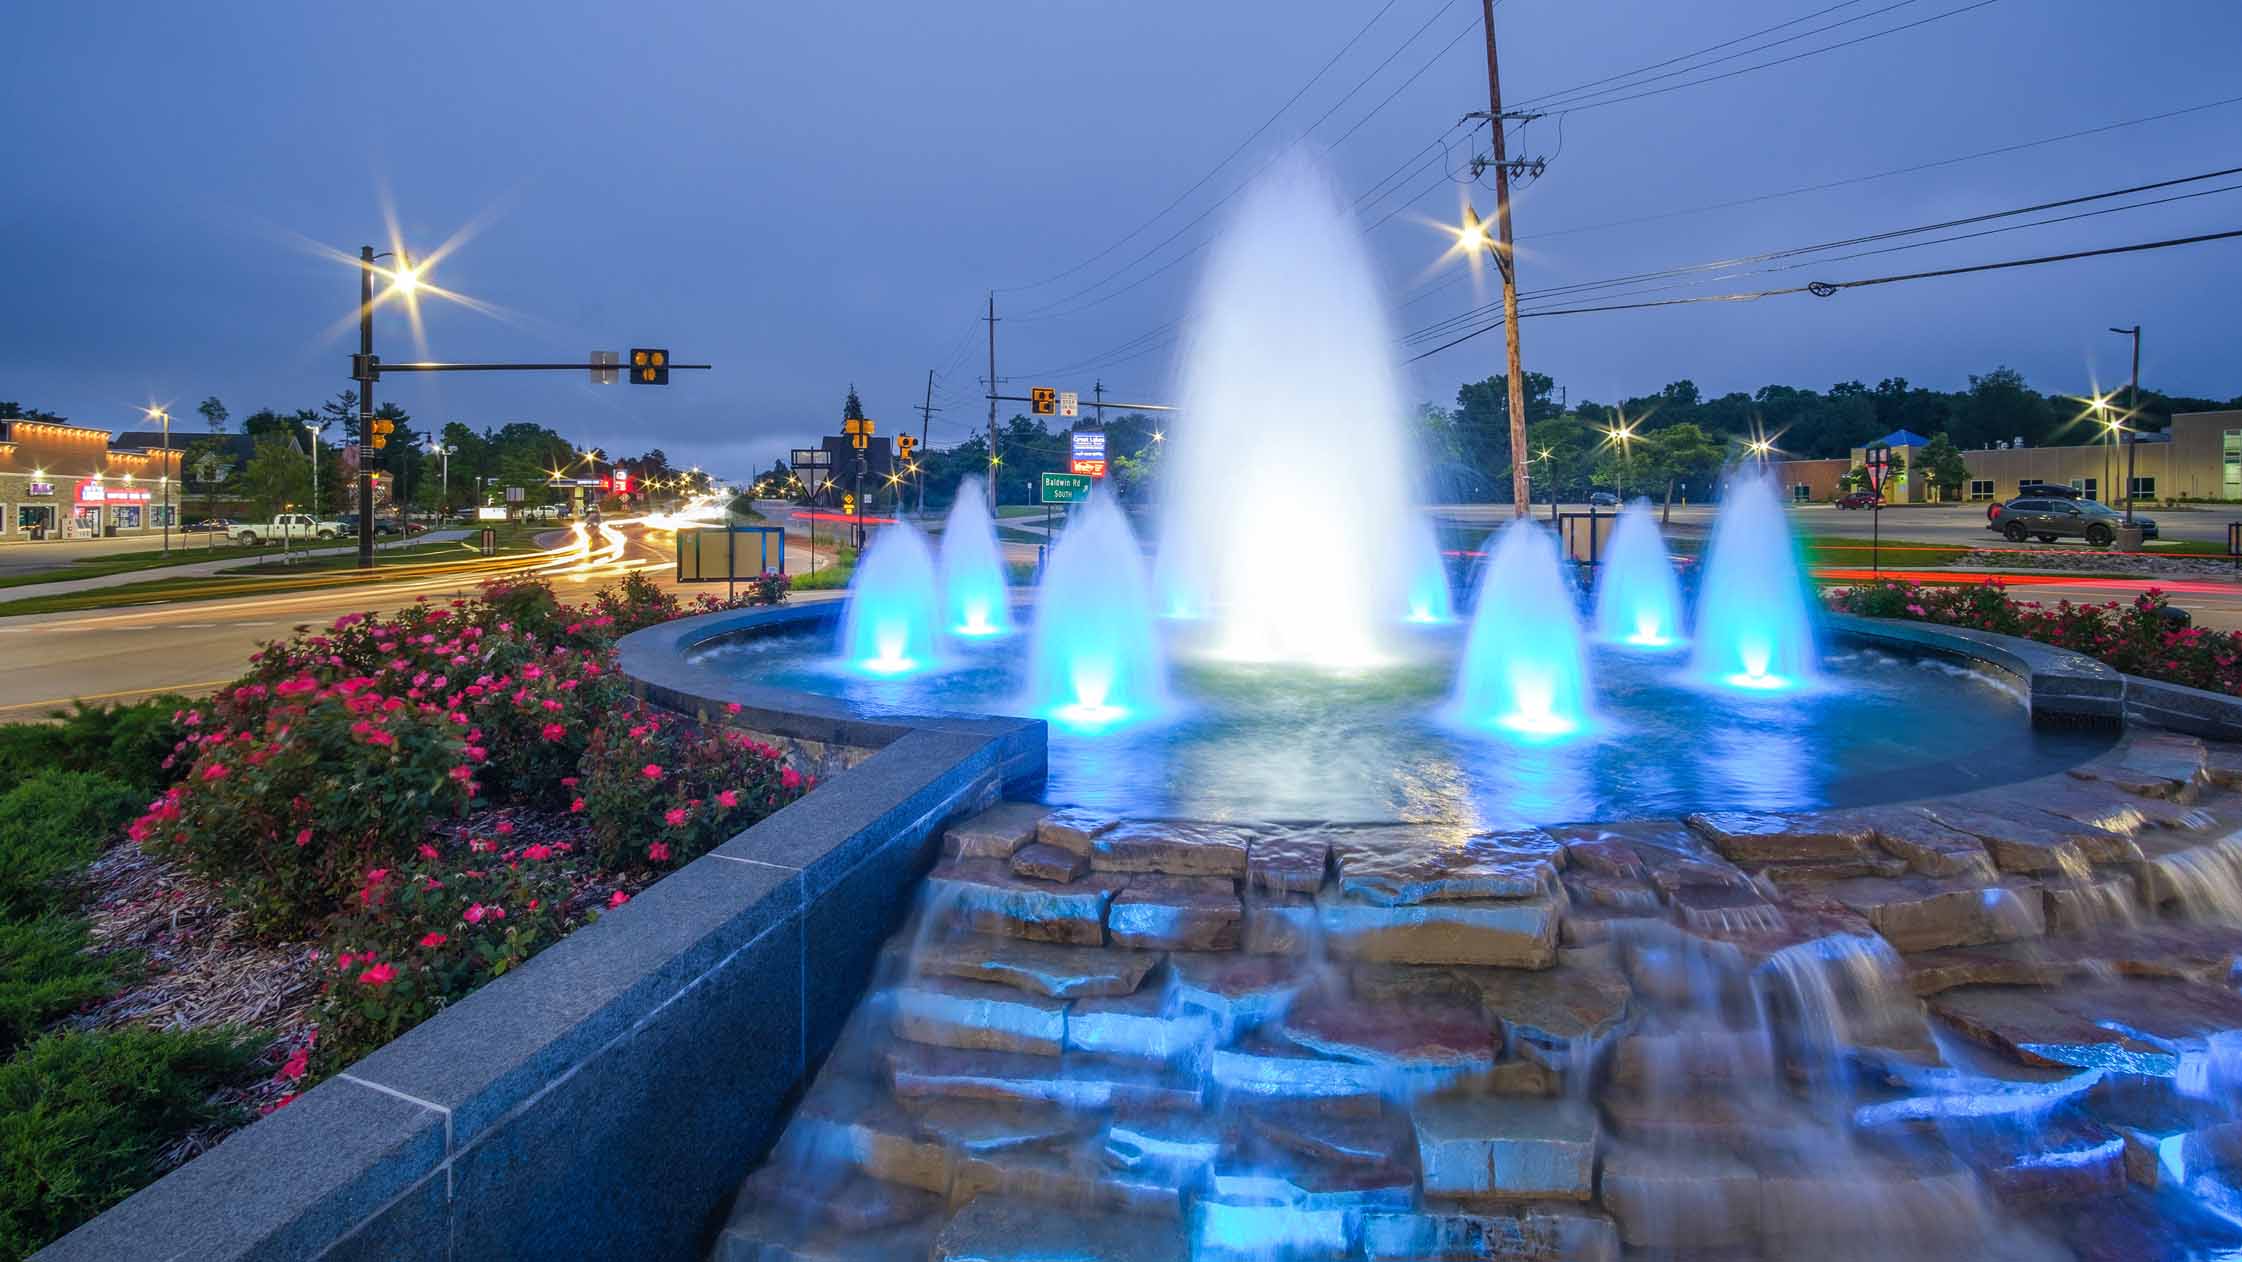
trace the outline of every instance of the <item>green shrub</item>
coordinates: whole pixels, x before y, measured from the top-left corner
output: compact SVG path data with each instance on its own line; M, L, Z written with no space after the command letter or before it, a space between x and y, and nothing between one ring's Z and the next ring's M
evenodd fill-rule
M35 775L0 796L0 916L27 914L36 909L57 905L60 883L92 861L145 804L144 795L104 775L87 772L50 770Z
M263 1039L232 1030L164 1031L131 1029L50 1036L34 1042L0 1065L0 1257L23 1257L131 1194L157 1176L156 1161L168 1146L197 1127L238 1120L238 1110L209 1103L213 1092L248 1079Z
M830 563L821 565L813 571L796 571L790 577L790 588L796 592L845 588L852 579L857 557L856 549L844 546L838 549Z
M317 1052L323 1072L341 1069L523 961L564 934L572 883L563 863L568 846L536 844L501 851L479 840L470 852L448 862L430 845L408 866L370 873L350 907L334 924L325 953L328 972L317 1010Z
M189 702L177 696L165 695L128 705L97 707L79 703L73 712L56 712L55 721L0 725L0 793L47 770L100 772L130 785L143 796L153 795L177 775L169 761L184 731L174 716Z
M0 726L0 792L4 792L44 771L66 766L69 754L64 727L58 722L24 722Z
M53 914L23 918L0 917L0 1055L26 1042L51 1022L111 993L117 983L115 958L86 955L87 934L84 922L74 917Z
M413 855L432 817L460 813L475 791L474 771L483 751L469 744L461 727L443 708L350 680L328 688L305 676L273 685L274 700L257 729L217 729L201 735L194 768L130 827L133 839L221 885L259 933L284 937L311 933L346 903L370 869L391 867Z
M691 861L801 795L812 783L786 764L781 752L735 729L705 727L651 711L620 711L608 717L595 734L584 758L580 802L590 824L594 858L604 871L647 869L666 871Z

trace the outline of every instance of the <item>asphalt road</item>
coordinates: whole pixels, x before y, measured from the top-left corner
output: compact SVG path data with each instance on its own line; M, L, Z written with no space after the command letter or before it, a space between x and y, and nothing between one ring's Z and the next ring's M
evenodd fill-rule
M76 699L118 702L162 691L203 692L234 679L259 644L288 636L296 627L321 625L346 612L391 612L420 598L443 599L472 593L484 575L470 571L423 579L297 593L143 605L111 610L0 618L0 722L33 718ZM586 561L572 560L543 572L565 599L581 601L632 572L642 570L669 587L674 563L662 537L631 529L620 552L603 549Z
M1828 537L1869 538L1879 516L1884 538L1928 543L2005 546L1999 536L1986 529L1986 504L1966 504L1892 507L1878 514L1867 510L1843 510L1824 504L1793 506L1788 513L1795 529L1802 534ZM2225 544L2229 522L2242 521L2242 510L2224 508L2160 509L2139 505L2136 513L2156 519L2162 539ZM1492 528L1511 518L1510 505L1438 505L1433 511L1449 520ZM1715 509L1707 505L1675 505L1670 526L1681 533L1708 529ZM2091 550L2082 540L2060 540L2053 548ZM1563 505L1559 511L1585 512L1586 505ZM1536 505L1535 514L1546 521L1548 505Z

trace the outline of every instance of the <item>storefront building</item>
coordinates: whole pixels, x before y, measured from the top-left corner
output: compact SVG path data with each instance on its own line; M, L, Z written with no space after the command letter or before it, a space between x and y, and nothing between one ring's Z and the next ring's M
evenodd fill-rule
M2175 414L2164 432L2141 435L2138 443L2114 442L2035 447L2011 445L1961 451L1969 475L1957 498L1971 503L2014 499L2023 483L2043 483L2073 487L2086 499L2122 504L2129 490L2137 501L2211 500L2242 501L2242 410ZM1837 484L1847 471L1863 464L1867 448L1854 448L1848 460L1800 460L1775 462L1775 474L1794 500L1824 502L1842 493ZM1887 503L1926 503L1940 498L1921 470L1908 469L1886 490ZM1925 440L1907 434L1914 442L1890 443L1909 462L1921 456Z
M0 420L0 543L160 534L167 522L177 525L181 452L112 446L108 430L44 421Z

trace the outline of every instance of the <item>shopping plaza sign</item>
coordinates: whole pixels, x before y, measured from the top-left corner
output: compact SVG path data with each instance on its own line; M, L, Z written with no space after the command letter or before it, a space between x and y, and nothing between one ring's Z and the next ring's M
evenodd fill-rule
M1070 473L1103 479L1107 471L1107 434L1101 430L1076 430L1071 432L1070 457Z
M111 485L97 479L89 479L77 483L75 498L77 504L97 506L109 504L130 505L147 505L153 500L153 492L143 487Z

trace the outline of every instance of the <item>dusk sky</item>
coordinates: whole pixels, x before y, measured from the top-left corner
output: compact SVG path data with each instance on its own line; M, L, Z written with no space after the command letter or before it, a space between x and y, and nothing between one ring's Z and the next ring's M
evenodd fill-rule
M653 447L736 476L833 427L851 381L883 426L916 425L927 370L938 370L934 444L954 443L985 418L983 295L997 288L999 370L1013 382L1161 400L1172 394L1173 348L1142 335L1184 314L1196 276L1199 246L1228 207L1190 224L1301 132L1357 196L1403 169L1363 210L1376 261L1395 302L1427 282L1464 198L1491 214L1494 191L1443 176L1469 158L1457 118L1488 106L1477 0L1305 0L1287 5L1130 0L947 4L147 4L83 1L11 6L0 108L12 145L0 221L0 397L123 428L147 401L167 402L190 432L195 402L215 393L235 412L311 406L346 386L354 269L316 248L387 244L389 210L406 247L422 251L468 229L431 278L497 310L424 305L429 358L580 359L592 350L654 344L717 367L662 388L591 385L578 375L387 379L379 392L426 423L534 420L622 455ZM1605 225L1929 163L2237 97L2242 8L2227 0L2165 0L2120 8L2077 0L1508 1L1497 8L1507 100L1516 104L1805 19L1627 82L1675 90L1534 121L1512 151L1554 161L1516 200L1523 291L1795 247L2242 166L2242 101L2005 154L1724 209ZM2108 325L2145 324L2145 379L2159 389L2220 397L2242 393L2242 240L1839 294L1528 320L1524 361L1584 398L1608 402L1688 376L1708 393L1896 376L1947 389L2002 363L2051 392L2122 383L2128 346ZM2218 192L2147 208L1785 271L1710 279L1618 302L1907 272L2242 228L2242 192ZM1407 367L1413 398L1441 401L1502 365L1499 331ZM1421 296L1394 316L1412 331L1493 298L1466 280ZM390 360L421 357L399 312L383 308L377 345ZM1922 26L1698 86L1701 79L1927 19ZM1275 114L1275 120L1175 208L1135 233ZM2146 195L2164 197L2242 184L2232 175Z

